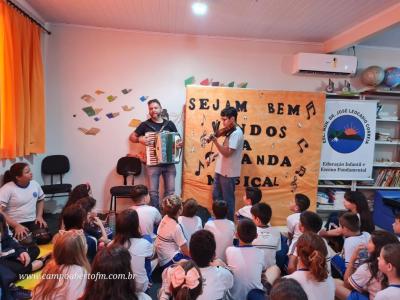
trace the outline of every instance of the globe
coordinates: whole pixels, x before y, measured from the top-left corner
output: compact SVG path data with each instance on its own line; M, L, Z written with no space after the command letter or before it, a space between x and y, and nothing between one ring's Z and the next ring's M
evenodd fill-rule
M380 85L383 81L385 77L385 73L383 69L381 67L377 66L371 66L367 68L361 73L361 82L369 86L376 86Z
M394 88L400 84L400 68L398 67L392 67L385 70L385 76L384 81L383 81L385 85L391 88Z

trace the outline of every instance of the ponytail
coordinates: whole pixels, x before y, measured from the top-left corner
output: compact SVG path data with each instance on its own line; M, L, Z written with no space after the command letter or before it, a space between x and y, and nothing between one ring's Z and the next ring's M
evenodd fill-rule
M310 271L313 275L317 281L322 281L326 279L328 275L326 259L325 255L324 257L321 252L317 250L314 250L309 259L310 261Z
M299 258L306 268L310 269L310 272L314 277L316 281L320 282L325 280L328 276L327 264L326 262L327 250L326 246L324 242L320 236L313 232L306 232L299 237L297 244L297 250Z
M196 298L192 298L192 296L188 287L181 287L177 292L174 297L174 300L193 300Z
M23 176L22 175L23 173L23 169L29 164L22 162L21 162L13 164L10 168L10 170L6 171L3 178L3 184L5 184L12 181L15 183L17 183L17 177Z
M10 170L8 170L4 173L3 178L3 185L9 182L14 181L14 180L11 174Z

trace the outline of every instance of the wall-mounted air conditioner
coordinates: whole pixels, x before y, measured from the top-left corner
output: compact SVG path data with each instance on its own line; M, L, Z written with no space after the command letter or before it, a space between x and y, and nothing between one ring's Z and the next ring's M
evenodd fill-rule
M293 65L292 74L316 74L335 75L339 75L350 76L356 74L357 64L357 56L333 55L328 54L308 53L299 53L294 56L293 61Z

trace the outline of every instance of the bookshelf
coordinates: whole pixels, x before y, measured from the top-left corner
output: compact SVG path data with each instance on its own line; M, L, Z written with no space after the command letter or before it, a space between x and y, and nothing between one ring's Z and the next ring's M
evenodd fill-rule
M373 199L376 190L386 190L399 191L400 196L400 91L378 91L367 91L356 94L347 95L345 94L327 94L327 99L348 99L371 100L378 100L379 105L383 105L376 120L376 131L377 133L374 150L373 179L366 181L346 181L324 180L319 182L318 191L338 190L336 191L351 190L360 190L370 195L368 198ZM318 210L328 210L326 205L319 205Z
M400 99L400 91L388 91L378 90L376 91L368 91L350 95L342 94L327 94L327 99L349 99L372 100L377 100L382 107L379 113L379 116L376 121L376 132L379 133L375 141L374 156L375 161L373 165L374 169L373 174L373 180L367 183L358 181L352 181L348 184L325 184L322 182L317 186L320 188L328 188L360 190L375 190L379 189L388 190L400 190Z

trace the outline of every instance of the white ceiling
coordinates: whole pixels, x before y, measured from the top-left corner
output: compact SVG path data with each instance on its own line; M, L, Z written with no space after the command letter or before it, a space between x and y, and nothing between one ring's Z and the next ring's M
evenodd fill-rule
M191 6L194 0L26 0L47 22L72 24L101 27L181 34L186 34L279 40L321 43L354 26L374 15L400 2L400 0L202 0L209 4L208 14L204 16L196 16L191 13Z

